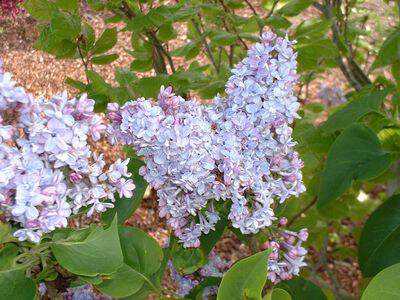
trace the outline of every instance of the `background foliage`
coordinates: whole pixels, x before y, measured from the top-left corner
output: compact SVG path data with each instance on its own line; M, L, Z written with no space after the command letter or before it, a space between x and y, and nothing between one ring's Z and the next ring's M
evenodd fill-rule
M400 295L398 287L400 234L399 164L400 144L399 102L400 96L400 28L387 26L386 17L399 18L398 1L385 2L388 15L380 15L364 9L362 0L269 0L261 1L217 0L213 1L185 0L170 2L143 0L87 0L90 8L105 16L105 22L110 26L97 36L94 30L81 16L78 0L27 0L23 6L38 23L41 33L34 47L58 58L80 60L86 74L86 82L68 78L65 82L96 100L96 110L103 111L108 102L123 102L140 97L155 97L161 84L173 86L177 93L187 97L196 95L205 101L224 91L224 85L233 66L244 57L249 46L256 41L261 31L269 29L297 40L299 82L298 95L304 104L301 109L302 119L295 122L294 132L297 148L305 162L304 175L307 191L300 199L291 200L279 208L280 215L288 216L290 228L295 230L308 226L310 232L309 246L324 259L329 251L334 257L357 256L365 282L361 299L397 299ZM118 200L115 208L103 215L103 224L76 231L71 229L58 230L39 246L24 244L19 250L10 234L10 226L2 224L0 235L4 246L0 251L0 298L32 299L38 282L44 280L52 282L61 277L70 284L88 282L109 296L137 300L153 292L160 296L170 293L162 289L161 280L167 260L172 258L177 269L183 273L192 273L205 264L207 255L223 233L229 231L224 220L219 222L216 231L202 241L202 248L195 250L183 250L172 238L170 247L163 251L151 237L138 229L122 225L139 205L147 185L137 172L142 163L138 157L129 163L137 187L133 201ZM222 279L217 299L261 299L263 293L266 299L343 299L354 298L339 285L335 276L328 271L329 283L321 278L317 271L319 267L311 261L301 277L282 283L266 294L264 287L272 287L266 280L266 252L259 252L236 263ZM344 103L308 103L307 98L310 83L330 71L340 72L347 82ZM129 66L115 69L115 84L108 83L92 66L112 64L119 57L113 50L121 31L130 33L132 47L124 50L133 58ZM181 46L173 47L178 34L175 28L178 23L186 25L188 42ZM357 243L357 251L352 251L336 241L351 232ZM312 8L316 13L300 22L297 16ZM254 237L258 245L268 237L265 231ZM32 268L40 262L43 268L31 279ZM234 231L246 244L251 241ZM189 64L178 64L179 57ZM251 280L242 274L252 274Z

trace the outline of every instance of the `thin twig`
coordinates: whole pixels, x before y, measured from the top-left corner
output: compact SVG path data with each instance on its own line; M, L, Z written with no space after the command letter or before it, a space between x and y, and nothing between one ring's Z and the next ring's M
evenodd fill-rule
M303 213L304 213L314 205L317 201L318 197L316 195L311 202L305 207L295 215L293 216L291 220L288 221L287 226L288 227L292 225L297 219L301 217Z
M192 22L195 28L198 33L203 44L205 50L211 61L217 72L218 74L219 72L219 67L216 62L214 56L206 39L199 26L199 25L195 19L191 19ZM200 20L201 20L201 16L199 15Z
M80 57L85 69L85 74L88 85L89 83L89 79L87 75L87 72L86 72L89 68L88 69L88 64L86 60L85 62L84 56L82 52L82 50L80 46L80 41L78 38L77 45L77 46Z

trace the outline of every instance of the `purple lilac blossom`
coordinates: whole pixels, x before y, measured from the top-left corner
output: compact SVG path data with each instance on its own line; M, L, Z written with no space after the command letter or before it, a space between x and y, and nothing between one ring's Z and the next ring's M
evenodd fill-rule
M268 242L264 244L264 248L273 250L268 259L268 279L274 284L276 284L283 280L289 280L298 275L301 267L306 266L304 261L307 251L301 244L306 241L308 237L308 233L307 229L302 229L298 232L296 232L284 229L281 233L279 238Z
M223 176L223 181L216 186L218 198L229 199L233 202L229 216L233 226L240 229L243 234L256 233L261 229L270 226L275 219L273 208L274 204L283 202L291 196L296 196L305 191L301 170L303 164L294 148L296 142L291 139L292 130L290 126L296 118L300 118L297 112L300 105L293 93L293 86L297 79L296 68L296 56L292 47L293 43L286 38L278 37L270 31L262 35L261 42L252 47L248 52L248 56L232 70L233 75L229 79L226 85L227 96L223 98L216 96L214 105L209 108L210 119L216 127L214 137L216 167Z
M167 217L169 224L186 247L198 247L200 243L199 238L202 233L208 233L219 219L218 215L215 211L211 200L214 196L213 187L216 177L212 172L214 168L212 134L211 124L205 115L204 108L196 101L186 101L182 98L173 94L171 88L162 88L157 103L142 98L126 103L121 109L115 104L108 105L109 112L108 116L112 123L108 130L109 135L122 143L132 145L138 154L144 157L146 164L139 172L157 191L159 206L159 213L161 217Z
M107 166L102 155L97 155L93 152L89 143L89 136L96 142L105 131L106 125L101 122L101 118L93 112L94 102L84 95L78 99L68 99L67 93L59 94L48 100L42 98L35 99L20 87L16 87L9 73L0 72L0 208L5 214L7 218L20 224L22 228L13 234L22 241L27 239L34 242L39 242L42 234L52 231L56 228L67 226L67 219L71 214L76 213L83 207L88 207L88 213L101 212L114 205L106 199L114 199L113 193L118 192L121 196L130 197L134 188L133 180L125 178L130 176L127 167L129 159L124 161L118 160Z
M273 207L291 196L296 196L305 191L301 170L303 164L294 148L296 144L291 138L292 130L290 126L298 116L297 112L299 104L293 92L293 86L297 79L296 68L296 55L292 49L293 42L269 32L263 34L261 40L248 51L248 56L232 70L233 75L229 79L226 85L226 98L217 96L211 106L203 106L193 100L187 101L172 93L172 89L162 87L156 103L142 98L135 101L131 101L120 108L117 104L109 104L108 118L113 122L107 131L114 140L133 146L139 155L143 156L146 164L140 172L145 178L158 192L160 215L166 218L185 247L198 247L200 243L199 237L213 229L219 218L218 212L214 210L214 201L221 199L232 202L229 218L233 226L240 229L244 234L257 233L260 229L270 226L275 219Z
M109 297L95 292L93 286L89 285L82 285L84 286L80 286L72 288L68 288L66 292L62 294L62 299L67 300L109 300L113 299Z

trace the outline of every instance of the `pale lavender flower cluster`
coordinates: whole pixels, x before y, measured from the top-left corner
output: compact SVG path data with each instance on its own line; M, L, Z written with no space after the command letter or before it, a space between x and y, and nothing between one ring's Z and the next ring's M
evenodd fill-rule
M210 200L214 197L213 188L216 178L213 172L215 165L213 157L213 135L211 125L207 118L203 107L195 101L186 101L182 98L173 94L171 88L162 88L157 103L142 98L127 103L120 109L115 103L108 106L109 111L108 118L112 121L112 125L109 129L109 135L126 144L132 145L139 155L143 156L146 164L139 172L157 191L160 210L160 216L168 218L168 223L186 247L198 247L200 243L199 238L202 233L208 233L219 219Z
M293 85L297 79L296 70L296 55L293 50L292 43L286 38L277 37L272 33L263 33L262 38L262 43L258 43L248 51L248 56L232 71L233 75L229 79L226 85L227 98L216 97L214 104L210 110L210 118L216 126L215 135L216 152L215 156L217 168L223 175L223 180L219 185L218 196L224 199L230 199L232 204L229 216L233 226L240 229L244 233L256 233L261 229L270 225L275 218L273 208L275 201L281 203L291 196L297 196L305 190L302 180L301 170L303 163L293 149L296 143L291 138L292 129L290 125L298 116L297 111L300 105L293 93Z
M279 238L265 243L264 248L273 250L268 259L268 278L272 283L276 284L283 280L289 280L298 275L301 267L306 266L304 261L307 250L301 244L306 241L308 237L308 233L307 229L302 229L298 232L296 232L284 229Z
M213 201L221 199L232 202L229 218L233 226L240 229L243 233L256 233L261 229L271 225L275 218L273 208L277 203L281 203L291 196L296 196L305 191L301 170L303 163L294 150L295 142L291 139L292 130L290 125L298 115L299 104L293 93L293 85L297 79L296 70L296 55L292 49L293 42L270 33L263 33L261 41L248 51L248 56L234 70L226 85L226 98L216 97L213 104L209 106L203 106L192 100L187 101L173 94L171 88L162 88L157 103L142 98L128 103L120 108L115 104L110 104L108 118L113 122L108 131L116 140L134 147L138 154L144 157L146 165L141 171L145 178L157 191L160 207L160 215L167 217L169 223L185 247L196 247L200 244L199 237L213 229L219 217L213 206Z
M93 112L94 101L89 99L85 95L78 99L68 99L66 92L56 96L49 100L35 99L20 87L15 87L10 74L0 72L0 208L9 220L19 223L22 227L13 234L22 241L27 239L38 243L42 234L67 225L67 219L72 213L76 213L83 207L88 207L88 214L95 212L102 212L113 205L105 200L114 199L113 194L117 191L121 196L130 197L134 188L132 180L124 178L130 176L127 168L128 160L123 161L119 160L107 166L102 155L97 155L90 149L89 136L96 142L106 128L100 116Z
M68 288L67 291L62 294L62 299L67 300L109 300L113 299L109 297L98 293L96 292L95 291L92 285L84 285L82 286L75 287L71 288Z
M202 282L205 278L210 277L217 277L222 278L225 272L230 268L231 264L230 262L224 260L213 251L209 254L208 261L209 262L198 271L192 274L182 275L178 273L173 264L172 261L169 261L169 266L171 277L175 282L178 286L176 293L178 296L183 297L190 293L191 290ZM202 299L205 300L211 299L210 297L217 294L218 286L210 286L203 289L202 294Z

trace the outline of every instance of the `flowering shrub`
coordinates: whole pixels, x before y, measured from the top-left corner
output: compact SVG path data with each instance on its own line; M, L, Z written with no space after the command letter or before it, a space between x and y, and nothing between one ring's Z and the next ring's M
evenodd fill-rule
M258 43L249 50L248 55L233 72L226 86L227 98L217 96L213 105L205 108L193 100L187 101L171 92L171 88L162 87L156 104L142 98L127 103L120 109L117 104L109 104L109 118L112 122L109 132L111 136L122 143L134 146L138 155L144 156L146 165L139 171L157 192L160 209L160 216L165 216L185 247L199 247L201 233L207 234L213 229L220 218L214 207L214 199L228 199L232 202L229 216L233 227L239 228L243 234L256 233L261 229L270 226L275 218L272 206L275 200L280 204L292 195L298 195L305 190L300 171L303 165L293 147L295 143L291 138L292 129L288 126L298 117L296 112L299 106L293 94L293 84L297 77L295 55L288 39L277 38L273 33L265 33L262 37L262 43Z
M113 193L118 192L121 196L131 197L134 186L127 168L129 160L113 162L107 165L103 158L103 154L95 154L89 142L99 140L106 127L100 116L93 112L94 102L84 95L77 99L68 99L66 92L49 99L35 99L21 88L14 86L10 73L0 73L0 119L1 125L0 144L0 207L6 217L21 224L22 228L13 233L20 241L29 240L38 243L42 234L67 226L67 218L73 213L78 213L82 207L90 208L86 214L90 215L94 212L103 212L114 205L107 200L114 200Z
M21 12L21 10L20 6L23 1L24 0L0 0L0 19L3 17L13 17L13 18Z
M46 99L35 99L13 83L10 74L0 71L0 299L64 298L69 299L146 299L151 293L155 298L214 299L350 299L361 294L362 300L377 299L398 294L399 254L399 207L398 160L400 156L399 94L398 15L392 0L381 4L385 11L366 10L370 2L319 0L252 1L220 0L214 2L187 0L174 3L159 1L87 0L91 13L100 12L108 26L98 35L81 12L78 0L25 0L24 7L37 22L40 33L34 47L58 58L79 59L85 72L85 82L67 78L66 82L80 92L78 97L70 99L65 93ZM124 224L140 204L149 183L149 201L157 199L159 214L171 229L168 245L161 249L158 242L140 229ZM115 80L110 85L97 70L119 58L113 51L121 31L131 36L131 45L124 50L133 58L130 66L115 69ZM373 278L365 289L358 291L341 281L336 271L350 266L353 274L357 265L365 279ZM108 141L124 145L122 159L111 160L95 143ZM318 96L324 103L309 102L316 78L323 82ZM240 248L220 257L226 238ZM88 215L90 226L84 226L74 219L83 214ZM174 288L169 290L164 280L167 276L174 281ZM333 78L342 82L343 90L331 83ZM294 18L305 10L310 10L299 19Z

